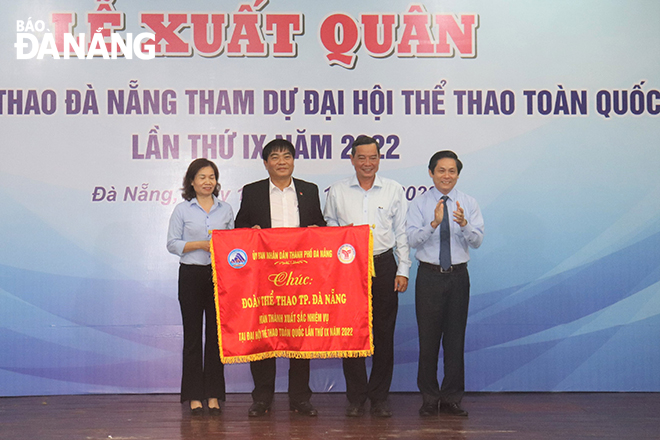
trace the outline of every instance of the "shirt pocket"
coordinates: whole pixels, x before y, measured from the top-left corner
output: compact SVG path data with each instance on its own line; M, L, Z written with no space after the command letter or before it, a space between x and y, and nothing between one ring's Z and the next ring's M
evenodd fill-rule
M386 206L380 206L380 204L377 208L376 217L375 221L377 229L382 229L387 230L391 229L392 223L392 213L390 208Z

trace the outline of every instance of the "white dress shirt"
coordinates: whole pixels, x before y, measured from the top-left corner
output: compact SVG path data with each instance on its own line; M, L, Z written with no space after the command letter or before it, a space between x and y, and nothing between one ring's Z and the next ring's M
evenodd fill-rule
M398 261L397 275L408 277L411 264L406 233L406 221L407 203L402 186L393 180L376 176L373 186L368 190L364 190L360 185L356 175L334 183L330 188L324 210L324 218L329 226L363 225L369 224L373 233L374 255L378 255L393 248Z
M271 227L275 228L280 227L300 227L300 222L298 200L294 183L292 178L289 186L281 190L269 179L270 205Z

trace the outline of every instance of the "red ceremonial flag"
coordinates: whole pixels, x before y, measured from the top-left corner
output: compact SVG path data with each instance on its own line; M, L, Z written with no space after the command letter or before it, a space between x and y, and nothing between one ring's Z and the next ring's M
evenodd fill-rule
M274 357L321 358L371 356L373 352L371 291L371 278L373 274L373 246L371 232L368 225L363 226L213 230L211 247L220 354L223 363L239 363Z

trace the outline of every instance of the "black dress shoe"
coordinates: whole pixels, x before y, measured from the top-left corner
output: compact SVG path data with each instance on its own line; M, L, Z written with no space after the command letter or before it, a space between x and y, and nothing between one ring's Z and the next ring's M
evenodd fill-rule
M317 416L318 412L316 408L308 401L302 401L298 402L290 401L290 410L305 416Z
M210 417L211 416L218 416L220 415L222 411L220 407L216 407L218 408L210 408L208 409Z
M204 412L204 411L203 407L199 407L195 408L191 408L191 415L194 416L203 416Z
M351 403L346 409L345 414L348 417L360 417L364 415L364 406L360 404L355 404Z
M372 402L371 410L371 414L376 417L383 418L387 418L392 417L392 412L389 407L387 401L382 401L380 402Z
M422 417L426 417L437 416L438 414L438 403L424 403L419 410L419 415Z
M461 408L460 403L440 403L440 412L455 416L468 417L468 412Z
M259 417L263 416L269 412L270 410L270 405L268 405L264 402L257 401L252 404L249 409L248 414L249 417Z

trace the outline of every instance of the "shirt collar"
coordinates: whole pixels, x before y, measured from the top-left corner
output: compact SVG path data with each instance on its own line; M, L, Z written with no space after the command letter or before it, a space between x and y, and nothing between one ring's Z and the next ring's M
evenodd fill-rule
M440 200L444 195L444 194L439 191L435 186L432 186L430 190L436 202ZM456 200L457 195L457 191L455 187L447 194L449 200L454 201Z
M292 177L291 180L290 185L284 188L281 192L289 191L293 191L295 194L296 189L295 188L294 180ZM269 185L269 193L271 193L275 190L279 190L279 188L275 186L270 178L268 179Z
M193 198L189 201L190 206L191 205L196 205L201 207L198 202L196 198L197 197ZM214 201L213 205L216 206L220 204L221 203L218 198L214 195L212 196Z
M349 181L349 186L356 186L360 188L362 188L361 187L356 174L354 174L351 178L350 183ZM382 181L378 175L376 174L372 188L375 187L381 187L383 186Z

